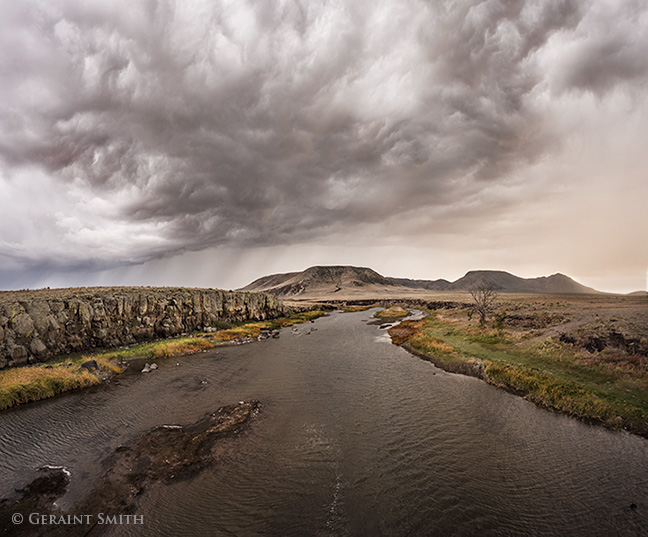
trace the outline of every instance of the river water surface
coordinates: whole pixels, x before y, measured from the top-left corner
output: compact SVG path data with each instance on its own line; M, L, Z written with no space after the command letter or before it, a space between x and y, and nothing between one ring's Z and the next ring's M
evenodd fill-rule
M261 413L245 431L220 443L215 464L194 478L153 488L141 497L137 513L145 516L142 526L113 526L108 535L117 536L382 536L489 535L577 536L648 535L648 441L625 433L615 433L551 413L473 378L447 373L391 344L385 330L367 323L373 311L353 313L338 313L298 327L299 335L285 328L280 338L162 361L156 372L121 376L119 385L104 386L0 413L0 497L31 480L38 465L63 465L73 474L68 492L58 503L64 510L81 497L103 472L101 461L119 445L129 443L157 424L190 424L221 406L249 398L262 401Z

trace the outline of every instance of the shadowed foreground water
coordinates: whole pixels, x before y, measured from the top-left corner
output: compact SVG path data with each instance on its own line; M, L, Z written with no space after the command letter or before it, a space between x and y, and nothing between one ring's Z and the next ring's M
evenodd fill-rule
M74 503L102 473L101 458L158 424L191 423L220 406L248 398L264 403L259 416L242 435L222 441L216 464L193 479L154 488L141 498L138 513L145 516L144 526L112 526L109 536L255 536L501 535L566 536L648 535L648 441L623 433L615 433L551 413L473 378L448 374L392 345L384 330L366 323L372 312L337 314L299 327L299 336L285 328L280 338L238 347L228 347L191 357L162 361L157 372L126 375L118 386L102 387L0 414L0 495L27 481L39 465L63 465L73 473L69 493L57 503L65 508Z

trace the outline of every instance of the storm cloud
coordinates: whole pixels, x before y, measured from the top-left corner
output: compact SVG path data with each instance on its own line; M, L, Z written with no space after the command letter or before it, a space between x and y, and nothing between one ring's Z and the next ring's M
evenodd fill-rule
M141 263L178 253L216 247L256 248L381 235L397 241L429 241L430 230L454 236L471 235L470 229L489 229L502 248L522 243L510 221L523 205L528 219L560 205L561 193L572 191L586 198L607 180L584 179L586 166L572 163L592 146L591 133L605 124L614 138L633 142L646 131L638 119L647 117L648 9L643 1L392 1L154 1L83 2L79 0L0 2L0 164L0 267L5 270L98 269ZM647 192L639 178L629 174L622 187ZM621 163L614 173L626 174Z

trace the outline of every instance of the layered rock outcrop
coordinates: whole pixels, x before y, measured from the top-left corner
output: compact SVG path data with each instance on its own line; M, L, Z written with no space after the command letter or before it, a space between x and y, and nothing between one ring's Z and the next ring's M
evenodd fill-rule
M89 288L4 292L0 293L0 368L45 361L55 356L98 348L113 347L177 335L221 324L225 321L260 320L279 317L285 312L282 302L273 296L265 293L238 292L206 289L166 288Z

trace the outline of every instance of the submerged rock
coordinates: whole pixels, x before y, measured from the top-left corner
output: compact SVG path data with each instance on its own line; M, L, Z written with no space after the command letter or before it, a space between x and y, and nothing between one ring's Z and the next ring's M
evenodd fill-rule
M55 501L65 493L70 480L69 472L61 467L41 467L39 471L39 476L26 486L16 491L15 496L0 500L0 529L5 531L4 535L14 535L18 536L39 535L39 527L28 524L16 524L14 516L18 514L22 515L23 521L28 520L28 516L32 513L49 513Z
M259 412L260 402L252 400L222 407L198 422L186 427L178 425L160 425L149 431L132 444L119 446L103 463L107 470L97 485L91 490L71 509L64 513L57 509L55 501L65 493L69 480L69 473L63 468L43 468L43 474L17 493L16 497L0 501L0 528L11 530L6 534L45 537L99 535L111 526L95 524L98 512L107 515L125 515L134 512L138 498L149 487L157 483L190 478L214 462L212 450L217 440L239 432ZM30 514L36 512L41 516L68 517L92 515L87 523L58 525L14 524L11 517L19 514L26 522Z

